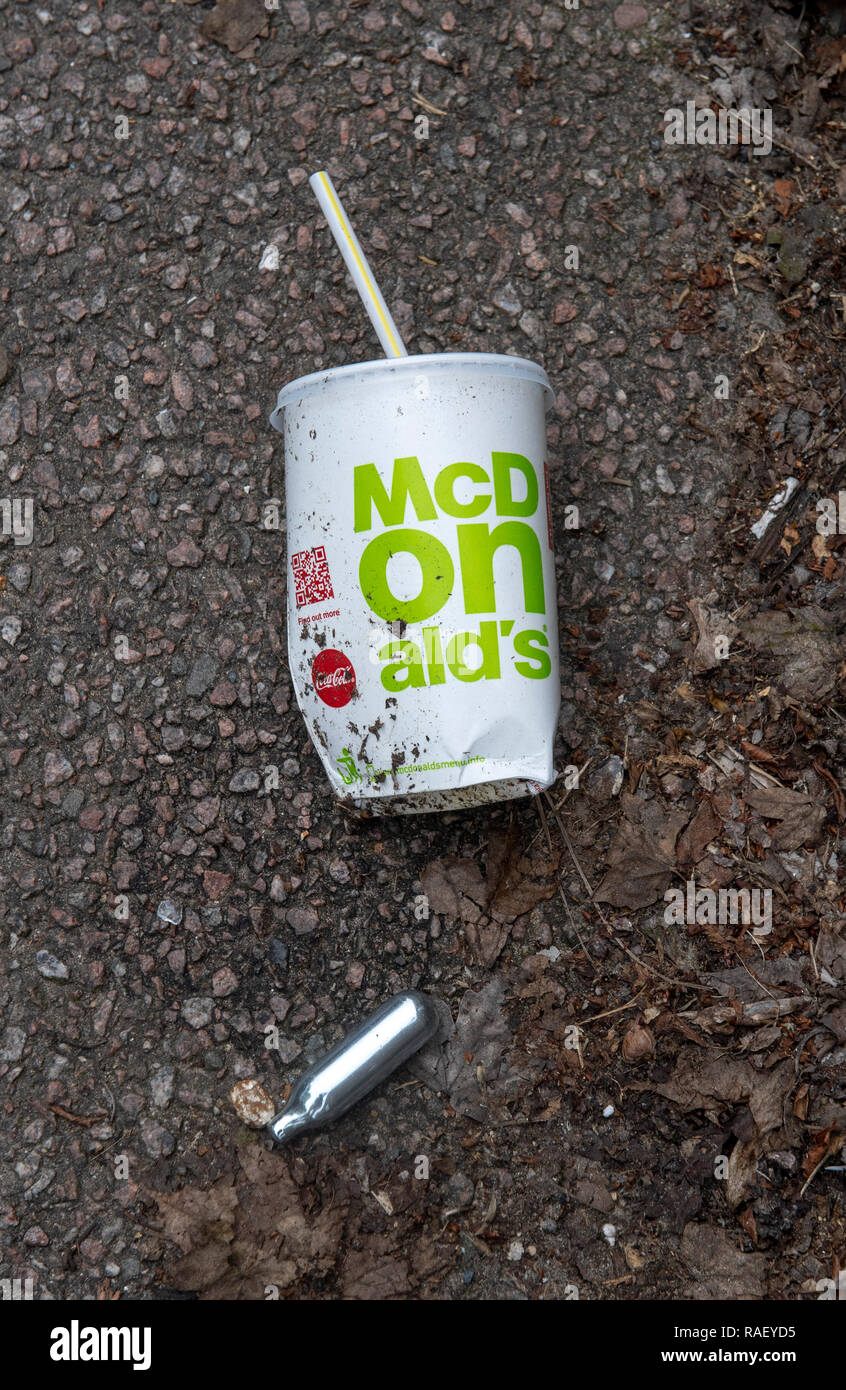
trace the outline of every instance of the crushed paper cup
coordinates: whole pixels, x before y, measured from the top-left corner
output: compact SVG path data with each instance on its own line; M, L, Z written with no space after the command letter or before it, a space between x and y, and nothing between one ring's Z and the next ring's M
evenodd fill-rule
M291 680L309 731L337 797L367 811L387 814L463 808L541 791L554 781L553 746L560 700L555 572L547 476L545 415L553 397L546 374L537 363L506 355L457 353L412 356L346 366L296 379L281 390L270 423L285 436L289 653Z

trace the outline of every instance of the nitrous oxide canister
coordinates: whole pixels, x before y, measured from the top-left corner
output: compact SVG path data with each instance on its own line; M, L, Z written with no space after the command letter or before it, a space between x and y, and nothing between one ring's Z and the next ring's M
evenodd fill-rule
M341 1116L435 1035L439 1022L438 1013L431 999L416 990L394 995L308 1069L295 1085L285 1107L267 1126L276 1141L285 1142L303 1132L325 1126Z

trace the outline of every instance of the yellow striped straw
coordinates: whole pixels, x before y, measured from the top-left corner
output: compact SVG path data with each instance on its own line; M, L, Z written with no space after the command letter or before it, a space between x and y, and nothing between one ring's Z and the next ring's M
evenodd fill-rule
M313 174L309 180L311 186L386 356L397 358L409 355L374 277L366 257L345 213L329 175L324 170Z

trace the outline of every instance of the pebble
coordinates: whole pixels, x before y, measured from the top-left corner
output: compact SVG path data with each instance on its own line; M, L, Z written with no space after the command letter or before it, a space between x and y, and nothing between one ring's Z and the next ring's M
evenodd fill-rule
M362 962L354 961L348 966L345 977L346 981L350 989L356 991L361 988L366 972L366 965Z
M256 1078L237 1082L230 1090L230 1100L240 1120L248 1126L255 1128L262 1128L270 1122L276 1112L276 1107L270 1094Z
M520 328L533 342L541 346L545 343L545 332L540 317L532 311L527 311L520 316L519 323Z
M521 313L522 305L512 284L507 281L492 297L492 302L494 306L509 314L515 315Z
M212 989L214 997L227 997L236 991L238 987L238 978L229 966L225 966L214 973L212 980Z
M17 1027L10 1026L4 1031L2 1047L0 1045L0 1062L15 1062L21 1060L26 1040L26 1036L23 1030Z
M184 1001L181 1008L181 1016L190 1027L196 1030L206 1027L212 1019L214 1008L214 1002L212 998L207 996L193 996Z
M38 951L35 958L38 971L44 978L64 980L68 979L68 967L48 951L43 949Z
M152 1117L145 1117L141 1120L140 1129L140 1137L142 1145L148 1155L154 1158L168 1157L174 1152L176 1145L176 1140L173 1134Z
M11 646L15 645L22 631L22 626L21 619L16 616L9 616L2 620L0 624L0 635L5 642Z
M162 277L164 282L169 289L174 290L182 289L187 282L189 274L189 266L187 261L181 261L165 269Z
M664 465L659 464L656 468L656 480L659 490L666 495L672 496L676 494L676 488L669 475Z
M11 446L19 439L21 416L20 405L17 397L11 396L0 409L0 446Z
M190 537L184 537L176 546L167 551L167 561L173 568L192 567L197 567L202 561L204 557L203 553Z
M10 565L7 574L8 580L12 587L19 592L26 592L30 586L32 577L32 570L30 565L21 562Z
M233 881L233 875L213 870L206 870L203 875L204 889L206 895L212 902L219 901L227 892Z
M40 254L46 244L47 236L45 228L40 224L33 221L18 223L14 229L13 233L15 241L22 255L29 257L34 257Z
M155 418L162 436L167 439L175 439L179 433L179 427L170 409L165 408L157 413Z
M286 943L277 938L272 938L270 942L270 948L269 952L272 963L279 968L283 970L287 970L289 957L289 949Z
M243 793L256 792L261 785L258 771L247 769L241 769L233 775L228 784L230 792Z
M159 920L164 923L178 926L182 922L183 916L183 910L182 905L169 899L165 899L160 902L158 906L156 915Z
M203 653L194 662L186 681L186 693L192 697L201 697L214 685L219 669L219 664L216 658L210 653Z
M319 925L319 917L315 910L307 908L291 908L285 913L286 920L293 929L296 935L307 935L314 931Z
M642 5L629 3L625 3L618 6L614 12L614 23L620 30L629 30L642 25L648 21L648 10Z
M175 1071L173 1067L164 1065L157 1068L153 1073L150 1080L150 1090L153 1103L157 1108L165 1108L172 1098L175 1079Z
M566 299L562 299L557 302L554 308L553 315L553 322L556 324L561 324L569 322L576 318L578 314L577 306L571 301Z
M52 751L46 755L44 763L44 787L51 787L65 781L73 775L74 771L72 764L60 753Z

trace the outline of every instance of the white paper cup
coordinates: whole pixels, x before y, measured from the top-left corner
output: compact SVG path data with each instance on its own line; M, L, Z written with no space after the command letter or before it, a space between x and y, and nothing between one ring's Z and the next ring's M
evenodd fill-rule
M345 366L295 380L282 389L270 420L285 441L289 663L297 701L337 796L361 808L386 814L462 808L537 792L554 781L552 755L560 698L555 575L545 456L545 415L553 395L542 367L515 356L461 353L412 356Z

